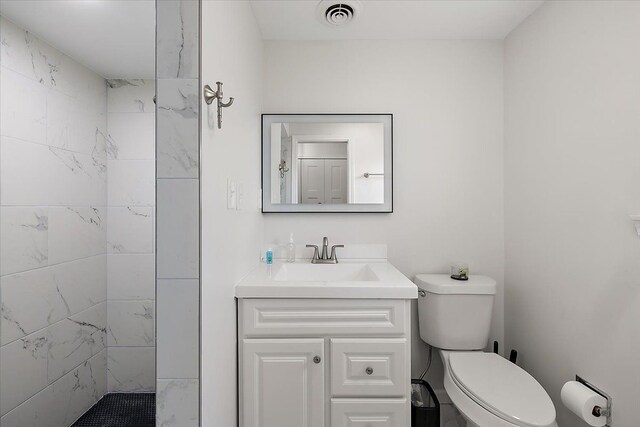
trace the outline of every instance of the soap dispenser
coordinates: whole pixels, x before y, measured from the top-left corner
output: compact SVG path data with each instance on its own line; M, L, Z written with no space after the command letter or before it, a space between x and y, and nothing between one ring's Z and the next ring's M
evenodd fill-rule
M294 241L294 234L292 233L291 232L289 242L287 246L287 262L288 262L292 263L296 261L296 247Z

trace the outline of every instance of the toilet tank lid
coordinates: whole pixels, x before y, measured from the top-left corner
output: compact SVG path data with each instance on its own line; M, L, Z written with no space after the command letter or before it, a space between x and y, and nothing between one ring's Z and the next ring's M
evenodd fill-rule
M478 275L470 275L467 281L454 280L448 274L416 274L414 281L419 289L430 293L439 294L456 294L479 295L494 295L496 292L496 281L490 277Z

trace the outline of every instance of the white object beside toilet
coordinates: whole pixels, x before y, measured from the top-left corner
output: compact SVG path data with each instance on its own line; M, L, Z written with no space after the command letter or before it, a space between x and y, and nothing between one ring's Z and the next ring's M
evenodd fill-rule
M608 408L607 399L582 383L577 381L569 381L562 386L561 395L561 399L564 405L581 419L585 421L588 425L596 427L601 427L606 425L607 421L606 417L594 415L593 410L595 407Z
M521 368L498 355L481 351L488 343L496 283L493 279L483 276L469 276L469 281L457 281L444 274L418 274L414 280L420 290L418 302L420 336L428 344L438 349L444 365L444 383L447 393L470 427L557 427L555 407L547 393L533 377Z

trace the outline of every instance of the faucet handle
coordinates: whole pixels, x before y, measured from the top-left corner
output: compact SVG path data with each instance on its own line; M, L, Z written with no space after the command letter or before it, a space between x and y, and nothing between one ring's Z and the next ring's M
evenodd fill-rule
M317 245L315 245L307 244L306 247L309 248L314 248L314 254L312 260L312 262L319 259L319 249Z
M334 260L337 264L338 262L337 257L336 248L344 248L344 245L332 245L330 259Z

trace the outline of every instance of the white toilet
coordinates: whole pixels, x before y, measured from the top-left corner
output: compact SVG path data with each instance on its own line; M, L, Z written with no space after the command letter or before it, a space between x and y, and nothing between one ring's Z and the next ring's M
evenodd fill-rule
M420 336L428 344L438 349L444 366L444 384L447 393L470 427L557 427L555 407L547 393L533 377L515 364L496 354L482 351L488 343L494 296L496 292L496 283L492 278L481 276L470 276L468 281L457 281L444 274L418 274L414 280L420 290L418 303Z

